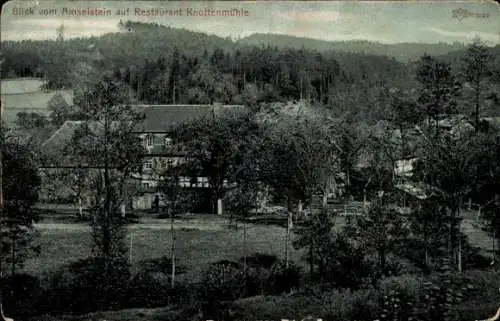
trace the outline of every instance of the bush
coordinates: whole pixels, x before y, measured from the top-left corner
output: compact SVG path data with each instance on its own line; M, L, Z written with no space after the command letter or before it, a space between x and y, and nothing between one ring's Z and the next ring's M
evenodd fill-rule
M393 292L397 292L416 300L419 296L423 294L425 282L429 281L422 276L409 274L405 275L385 278L379 281L379 290L382 295L387 295Z
M213 264L202 274L202 283L198 298L205 318L214 318L221 317L217 314L223 309L224 302L232 301L242 296L244 292L244 276L240 263L229 261L221 261Z
M222 261L212 264L204 273L202 277L204 286L204 298L210 300L227 301L236 299L240 297L242 292L243 274L241 266L239 263L230 261Z
M171 259L167 256L153 259L144 260L139 263L140 269L131 281L128 296L130 299L130 305L134 307L155 307L164 306L178 301L177 297L180 290L171 287ZM176 275L185 273L185 267L176 265Z
M260 296L239 300L233 303L229 310L229 314L232 320L277 320L286 319L301 320L308 316L315 318L321 318L326 321L343 320L373 320L377 314L377 293L372 290L361 290L357 291L345 290L336 290L331 292L323 292L320 296L310 295L291 295L269 296Z
M293 262L289 262L288 268L284 261L277 261L271 268L270 274L267 282L267 286L266 293L273 294L278 294L286 292L290 292L292 289L296 289L300 287L301 281L302 270Z
M145 307L149 308L163 306L167 305L171 290L171 278L167 275L161 272L144 271L137 274L131 281L128 293L130 307Z
M335 291L325 293L322 297L320 306L321 316L326 320L374 320L379 313L378 294L375 290L356 290L346 289L344 290L333 290Z
M49 281L49 286L44 296L44 309L51 312L70 312L81 313L104 309L115 309L123 307L128 303L127 294L127 290L129 285L130 275L127 265L123 262L112 263L108 266L106 272L103 260L91 258L87 258L72 263L67 266L60 269L53 274Z
M41 313L41 299L43 295L43 290L40 283L40 280L36 277L26 274L15 274L17 275L7 277L3 281L3 293L8 294L4 296L3 305L4 303L4 310L7 315L17 317L15 318L36 315Z
M283 319L298 320L302 320L305 315L314 315L320 317L320 310L318 310L321 306L316 298L300 296L283 296L259 296L238 300L233 303L228 310L230 320L279 320Z

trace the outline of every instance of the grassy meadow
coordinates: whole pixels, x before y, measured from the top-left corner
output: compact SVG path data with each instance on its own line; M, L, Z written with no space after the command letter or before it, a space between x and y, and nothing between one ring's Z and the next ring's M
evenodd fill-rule
M220 221L220 225L212 225L208 228L199 222L190 223L191 227L182 226L175 229L176 242L176 256L179 264L186 267L186 276L195 277L210 263L222 260L237 260L243 256L243 229L241 223L237 229L229 226L227 221ZM41 234L40 241L42 250L39 256L30 259L25 263L24 272L37 276L52 272L64 265L86 257L90 254L92 241L89 227L84 224L58 224L57 228L47 228L42 225L38 228ZM171 244L172 240L169 225L165 222L158 222L156 226L152 224L139 224L130 226L127 237L133 272L137 271L139 261L170 255ZM259 225L249 225L247 229L247 253L251 254L257 252L273 254L279 257L284 257L285 229L277 226ZM297 262L301 259L301 253L290 246L290 258Z
M243 228L240 222L237 228L230 226L227 218L207 216L194 219L180 219L175 221L176 247L176 256L180 265L186 267L186 277L196 277L209 263L221 260L237 260L243 256ZM86 257L90 254L92 241L89 227L84 223L62 223L52 225L48 223L39 226L41 251L40 255L30 259L25 263L24 271L35 276L40 276L54 271L62 266ZM170 255L172 239L168 220L147 219L143 223L131 225L128 230L127 240L132 266L132 272L136 272L139 264L142 260L162 257ZM247 224L247 255L257 252L272 254L284 258L285 229L280 226ZM481 247L484 255L491 255L492 239L488 235L472 224L472 220L465 220L462 226L472 244ZM290 245L290 258L297 263L305 264L301 261L302 251L295 250ZM346 220L342 217L336 217L336 229L341 228Z

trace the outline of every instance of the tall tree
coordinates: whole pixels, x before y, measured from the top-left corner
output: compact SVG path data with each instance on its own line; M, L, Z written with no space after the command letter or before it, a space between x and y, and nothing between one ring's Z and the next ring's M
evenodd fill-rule
M390 208L380 199L372 203L366 216L358 216L353 231L357 240L363 244L366 249L378 253L378 263L379 271L384 273L387 266L387 256L391 253L397 253L398 248L403 244L408 234L408 230L401 215L394 210Z
M35 213L32 207L38 199L38 194L41 182L37 168L36 158L33 152L28 148L17 141L2 124L0 130L1 176L1 197L0 238L0 300L3 300L3 280L4 272L10 270L10 274L14 276L18 268L22 267L25 260L30 256L37 253L40 249L36 242L38 233L34 225Z
M171 254L170 258L171 262L171 287L175 288L176 264L176 235L174 227L174 217L182 211L188 201L188 192L186 188L181 185L181 178L183 174L187 174L182 165L179 165L174 167L169 168L162 173L159 186L159 190L167 203L167 208L170 219L171 247Z
M72 143L74 160L80 168L84 167L97 169L99 173L95 188L95 203L92 209L93 217L92 221L94 246L93 255L102 270L102 292L106 303L113 299L118 284L127 279L128 272L127 251L125 239L126 234L125 221L120 212L121 205L125 202L126 194L126 182L132 172L138 172L140 167L140 156L143 152L143 144L133 131L142 116L136 112L127 104L128 98L128 92L124 85L111 76L106 74L94 87L75 98L76 104L84 115L86 120L83 126L75 133Z
M52 124L56 126L61 126L65 121L70 120L81 120L83 115L79 112L78 108L70 106L64 98L61 93L57 93L49 100L48 104L48 108L51 112L49 116Z
M450 135L445 135L426 141L422 149L422 157L415 167L415 179L423 182L437 189L439 201L446 209L447 213L448 237L448 249L450 257L460 266L459 243L459 235L461 216L460 212L463 207L465 201L476 188L477 180L477 169L481 146L477 141L475 136L465 133L458 138L451 137Z
M243 218L243 254L244 272L246 272L247 264L247 228L246 219L251 213L251 212L259 207L259 197L260 193L263 189L263 181L261 168L265 165L260 158L255 156L261 150L264 138L260 131L261 128L253 116L249 114L242 124L237 130L239 132L234 139L235 151L232 158L233 165L229 178L229 182L232 187L232 209L238 217Z
M474 121L476 131L479 131L480 109L485 95L487 91L486 83L491 75L489 68L489 64L492 58L488 48L480 39L476 38L472 44L467 48L462 60L461 70L465 79L466 83L473 93L472 98Z
M445 255L446 253L448 226L447 222L448 218L446 207L440 205L440 199L432 196L419 202L415 207L410 220L410 224L412 235L418 245L418 249L423 249L423 259L417 252L417 257L412 257L418 264L426 269L431 269L434 262Z
M207 177L212 191L212 197L214 212L222 213L222 209L218 206L222 204L222 200L226 191L226 187L232 171L233 165L232 161L237 147L235 144L239 139L240 128L245 127L246 117L245 113L240 114L229 111L218 114L214 111L213 115L197 119L183 124L176 129L174 134L177 139L185 144L187 152L186 159L186 165L193 177Z
M315 267L318 266L318 275L323 279L326 273L326 268L330 264L329 260L334 258L330 257L330 253L329 249L334 241L333 228L334 224L332 215L325 210L320 211L322 212L311 214L304 225L297 228L296 232L297 238L293 243L295 249L307 248L306 259L310 267L309 266L311 280L313 280L315 273Z
M419 90L420 94L418 102L427 118L429 123L433 122L434 132L435 136L439 135L439 121L448 115L456 113L457 109L457 105L456 98L459 93L460 87L454 76L450 65L436 60L432 57L427 55L421 58L419 62L416 74L416 78L420 86Z
M410 151L408 150L407 137L407 132L413 127L420 122L422 117L422 113L418 109L416 102L405 92L398 91L392 94L392 99L391 106L393 111L392 120L397 127L400 133L401 137L401 157L404 158L410 154Z
M179 103L180 91L180 63L179 59L180 54L177 46L174 50L173 55L171 60L170 73L170 77L168 81L169 90L168 91L171 95L171 103L175 104Z
M282 110L278 105L275 116L268 115L263 117L270 118L269 129L261 157L266 159L266 164L264 176L266 183L270 186L278 200L284 203L287 207L290 223L296 210L300 204L309 204L315 194L325 195L327 191L327 183L337 170L338 152L329 119L324 115L315 114L320 111L314 109L310 106L292 106L288 112L286 106ZM285 243L286 257L288 254L289 239L291 223L288 225Z

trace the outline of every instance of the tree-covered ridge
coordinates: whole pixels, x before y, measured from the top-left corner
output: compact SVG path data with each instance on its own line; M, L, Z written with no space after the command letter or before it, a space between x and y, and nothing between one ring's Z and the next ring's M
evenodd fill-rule
M432 44L410 43L385 44L376 42L363 40L343 41L329 41L309 38L275 34L254 34L237 41L240 44L259 46L272 44L281 48L288 47L299 49L303 47L317 50L322 52L329 51L356 53L361 53L393 57L402 62L414 61L424 54L429 54L435 56L439 56L451 52L464 50L465 46L458 42L453 44L443 43Z
M156 60L161 57L167 57L172 55L175 47L188 56L195 56L206 51L211 54L217 49L234 54L237 50L244 51L250 50L254 47L273 46L280 48L288 47L297 49L304 48L321 52L330 52L334 51L343 52L362 53L398 57L402 54L397 51L403 51L409 46L420 48L414 58L426 52L433 54L443 54L453 50L463 49L459 46L439 44L435 45L406 44L390 45L384 45L368 42L329 42L303 38L273 35L255 35L236 41L226 38L155 24L150 24L128 21L120 24L122 32L118 33L112 33L99 37L69 39L64 41L64 47L57 41L2 41L3 53L5 60L5 76L47 73L47 69L51 62L55 62L59 65L70 62L81 57L81 53L87 51L89 46L93 45L102 52L107 59L119 66L126 64L137 64L144 60ZM58 50L63 52L67 56L61 60L59 56ZM388 49L401 47L403 50L396 49L394 52ZM434 46L441 49L426 49Z

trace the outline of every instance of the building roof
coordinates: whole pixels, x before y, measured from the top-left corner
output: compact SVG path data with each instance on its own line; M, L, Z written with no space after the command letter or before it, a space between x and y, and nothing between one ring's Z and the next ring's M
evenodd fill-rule
M420 200L424 200L430 198L428 197L434 196L440 193L439 189L421 182L416 183L416 182L412 183L409 182L405 183L396 185L395 188L407 193L412 196Z
M219 115L221 112L238 110L244 106L234 105L228 105L224 106L220 105L133 105L132 108L145 114L145 119L135 127L135 133L166 133L170 131L172 127L183 122L212 115ZM64 163L71 163L71 160L65 158L64 153L66 147L71 140L75 133L86 121L67 121L49 137L41 146L46 159L57 164ZM183 155L184 151L173 151L163 147L159 146L149 152L152 154L158 154L171 153L177 155ZM95 121L87 123L91 132L97 133L103 129L102 123ZM111 126L118 125L118 122L113 122Z
M41 149L43 158L46 163L51 163L59 165L67 164L68 166L74 163L73 156L66 153L66 149L71 140L74 136L75 132L85 124L87 124L89 129L92 133L97 134L104 130L103 123L96 121L87 122L83 121L66 121L63 125L50 136L46 141L41 144ZM117 122L112 122L110 127L115 127L120 124Z
M145 113L145 117L144 121L137 125L135 129L136 132L145 133L161 133L168 132L175 126L187 121L190 121L198 118L209 117L225 110L229 110L243 108L243 106L237 105L134 105L132 107Z

